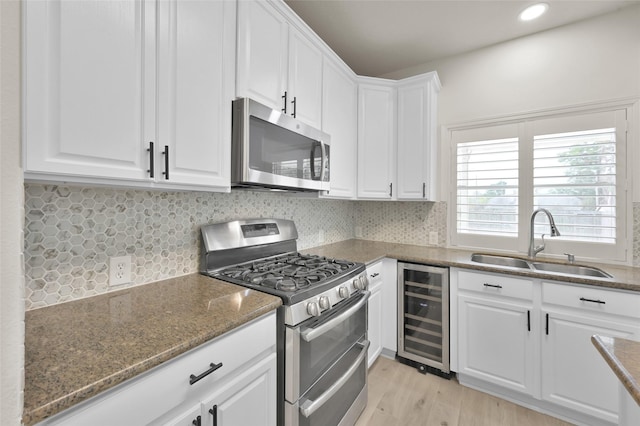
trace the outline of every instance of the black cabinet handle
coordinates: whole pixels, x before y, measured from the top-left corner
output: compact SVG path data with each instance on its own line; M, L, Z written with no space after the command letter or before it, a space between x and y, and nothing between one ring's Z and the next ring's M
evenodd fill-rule
M285 114L287 114L287 92L285 91L283 96L281 98L283 99L283 103L284 107L280 110Z
M530 333L531 330L530 315L530 311L528 309L527 314L527 328Z
M500 285L496 285L487 283L482 284L486 287L496 288L499 289L504 288Z
M165 145L165 150L163 151L165 167L165 171L163 173L164 177L165 175L165 180L169 180L169 152L168 145Z
M371 275L371 278L375 278L375 277L379 276L379 273L375 273Z
M149 172L150 178L154 178L154 168L155 170L154 161L154 156L155 158L154 151L154 142L150 141L152 142L149 142L149 147L146 151L150 153L149 156L149 169L147 170L148 174Z
M209 408L209 413L212 415L213 419L213 426L217 426L218 425L217 416L217 409L218 409L217 405L213 405L213 406L210 410Z
M201 416L197 416L197 418L192 421L192 424L195 426L201 426Z
M389 197L392 197L392 183L390 183L389 186Z
M549 315L547 312L546 316L546 320L545 331L546 335L549 335Z
M426 198L426 182L423 182L423 198Z
M207 376L223 366L222 362L218 364L210 363L211 368L198 376L194 375L190 375L190 386Z
M590 299L582 297L579 300L586 302L596 303L600 304L604 304L607 302L600 300Z
M296 117L296 113L297 97L294 96L293 101L291 102L293 106L293 110L292 115L295 119Z

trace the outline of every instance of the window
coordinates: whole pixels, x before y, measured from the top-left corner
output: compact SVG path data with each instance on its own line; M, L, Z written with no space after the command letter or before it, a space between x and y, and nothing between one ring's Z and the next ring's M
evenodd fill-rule
M545 238L545 254L561 255L566 252L589 258L625 261L627 244L626 231L626 109L611 111L529 118L515 122L502 124L498 123L450 130L453 158L455 190L452 195L452 224L451 243L455 246L508 250L526 253L529 242L531 212L540 207L551 211L561 236L554 238ZM534 227L535 244L540 244L542 234L550 235L548 220L545 215L537 215Z

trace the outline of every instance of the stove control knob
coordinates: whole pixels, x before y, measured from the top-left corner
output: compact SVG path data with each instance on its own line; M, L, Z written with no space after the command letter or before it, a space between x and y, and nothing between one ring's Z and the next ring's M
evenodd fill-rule
M331 308L331 304L328 296L321 296L319 299L319 305L320 309L325 310Z
M340 286L338 290L339 297L343 299L345 299L349 297L349 289L345 286Z
M362 290L366 290L367 286L367 282L365 277L363 276L359 276L353 280L353 284L356 289Z
M366 274L364 274L359 277L361 283L362 289L362 290L366 290L368 287L369 282L367 277Z
M321 315L320 308L317 302L309 302L307 305L307 313L312 316L317 316Z

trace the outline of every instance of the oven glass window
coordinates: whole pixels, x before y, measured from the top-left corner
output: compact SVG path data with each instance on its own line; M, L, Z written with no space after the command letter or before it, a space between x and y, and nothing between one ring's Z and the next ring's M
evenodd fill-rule
M311 180L319 180L321 175L322 155L321 144L317 141L252 116L250 120L250 145L249 164L251 169L263 172L291 178Z
M330 366L366 335L366 303L356 313L339 322L329 330L321 335L316 337L309 343L300 338L300 351L299 368L300 391L302 395L326 370ZM319 317L323 321L312 326L316 327L323 322L330 321L343 311L359 301L363 295L349 302L339 309L334 311L332 316L326 319Z

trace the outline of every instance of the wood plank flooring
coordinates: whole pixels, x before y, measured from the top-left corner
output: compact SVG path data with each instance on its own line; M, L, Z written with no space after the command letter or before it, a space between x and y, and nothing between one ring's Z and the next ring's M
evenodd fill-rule
M369 385L368 404L355 426L389 426L393 425L412 426L560 426L571 424L525 408L512 403L472 389L461 386L455 379L447 380L432 374L421 375L416 369L384 357L379 357L369 371Z

